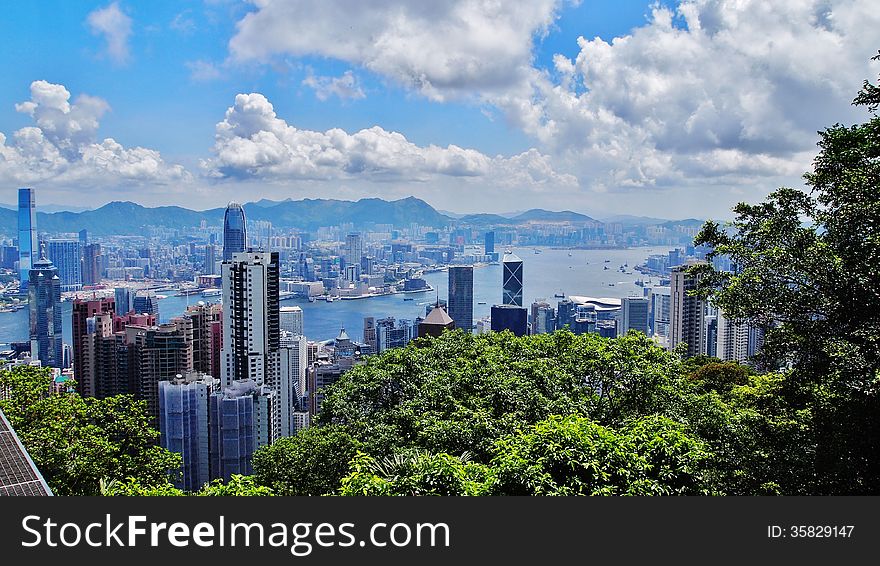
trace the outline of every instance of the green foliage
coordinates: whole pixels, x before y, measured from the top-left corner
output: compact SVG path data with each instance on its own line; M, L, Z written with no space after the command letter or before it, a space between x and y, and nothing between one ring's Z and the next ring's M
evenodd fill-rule
M234 474L226 484L221 479L216 479L202 487L202 489L195 495L202 496L271 496L275 495L273 489L258 484L253 477Z
M389 495L430 495L437 496L460 495L485 495L488 487L489 470L487 466L471 462L465 457L456 457L445 454L432 454L426 451L408 450L379 461L360 451L351 463L352 472L342 480L339 494L348 496L357 495L368 496Z
M262 448L255 453L253 463L255 481L260 485L269 487L279 495L321 495L330 494L336 491L341 481L349 473L349 464L361 445L342 427L332 426L310 428L300 432L296 436L280 439L270 446Z
M619 431L599 425L585 418L571 415L566 417L554 416L538 424L530 433L508 437L499 442L498 454L492 461L494 480L489 493L500 495L678 495L707 493L711 491L705 468L710 456L702 442L687 436L680 425L664 417L651 416L638 419Z
M6 399L0 401L0 405L53 492L59 495L93 495L97 493L102 479L117 480L132 477L145 485L166 484L169 473L180 468L180 456L155 445L159 433L151 427L144 402L136 401L130 396L118 396L105 399L83 398L74 392L50 393L52 386L51 374L45 369L20 366L0 373L0 391L6 391Z

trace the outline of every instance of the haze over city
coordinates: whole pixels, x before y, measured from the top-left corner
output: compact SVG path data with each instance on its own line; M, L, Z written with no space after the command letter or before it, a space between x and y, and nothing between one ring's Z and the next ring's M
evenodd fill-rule
M580 212L598 217L624 213L666 218L726 218L736 201L757 201L780 185L799 186L816 152L817 131L836 122L853 123L860 116L849 104L865 78L876 75L876 34L880 20L871 2L805 1L564 2L545 0L513 6L482 2L253 2L211 1L205 2L51 2L10 4L0 25L7 46L0 55L5 87L0 95L0 202L14 204L16 186L37 186L41 204L96 207L113 200L130 200L149 206L176 204L199 210L224 206L229 200L305 198L419 197L438 209L457 213L510 212L536 207Z

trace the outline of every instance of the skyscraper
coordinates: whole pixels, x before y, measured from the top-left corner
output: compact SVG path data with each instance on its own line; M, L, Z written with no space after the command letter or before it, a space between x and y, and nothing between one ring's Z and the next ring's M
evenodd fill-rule
M306 386L307 354L307 341L304 335L293 335L282 331L280 354L281 364L281 373L280 384L278 392L281 410L280 419L281 423L280 436L284 437L295 435L297 428L294 413L306 409L300 406L300 400L305 396Z
M271 444L277 438L272 435L275 420L276 394L271 388L257 384L253 380L247 379L235 382L219 391L212 393L209 402L209 438L211 479L220 478L227 480L234 474L250 475L253 471L252 460L256 449Z
M149 290L136 291L132 304L133 310L139 314L143 314L145 313L159 316L159 301L155 291Z
M526 308L510 304L494 305L491 308L491 330L494 332L500 332L505 330L509 330L517 336L525 336L528 332L528 312Z
M118 314L123 315L129 313L133 308L133 294L132 289L125 287L114 288L115 306L115 310Z
M448 271L448 313L455 323L455 327L462 329L469 333L473 326L473 295L474 291L473 280L473 266L449 266Z
M371 354L378 353L378 338L375 317L364 317L363 341Z
M220 326L222 319L222 306L217 303L206 303L200 301L195 305L189 306L184 315L192 320L193 338L193 369L219 379L220 375L220 369L219 360Z
M75 299L72 308L72 331L74 376L76 380L79 393L84 396L94 396L95 392L93 387L84 380L84 369L89 349L85 348L84 341L89 329L89 319L101 314L114 314L115 303L113 298L96 298L91 300ZM94 319L91 323L94 327Z
M212 244L205 245L204 254L205 257L202 272L203 275L211 275L215 274L216 262L216 247Z
M629 330L636 330L647 335L649 332L649 300L644 297L626 297L621 300L621 309L618 324L617 334L621 336L625 335Z
M495 231L489 231L485 233L484 240L484 253L487 255L495 253Z
M355 267L354 277L346 269L346 278L351 281L357 281L361 273L361 263L363 255L363 245L360 233L351 233L346 236L345 251L345 259L346 267L351 266Z
M232 259L234 254L246 251L247 243L246 217L242 206L236 202L230 202L226 209L224 219L223 261L228 261Z
M18 192L18 236L20 292L26 292L29 280L29 272L38 252L38 245L36 227L35 194L33 188L20 188Z
M502 304L509 305L522 306L523 300L523 262L519 257L512 253L505 253L503 260L503 297Z
M210 480L209 449L209 401L212 394L219 389L219 380L196 372L191 372L159 383L159 417L160 445L164 448L182 455L182 477L174 483L178 488L188 491L197 491Z
M58 271L58 275L60 279L62 292L71 291L75 291L81 288L82 284L81 269L81 249L79 241L74 239L50 239L47 243L47 258L54 264Z
M280 319L279 296L279 256L277 252L241 252L222 264L222 293L224 305L221 372L222 386L227 388L235 380L253 379L257 383L275 387L279 375Z
M750 356L750 339L752 334L750 325L743 321L733 320L725 316L720 309L717 316L717 346L715 355L723 361L736 361L742 363L746 362Z
M297 306L286 306L280 308L280 329L289 333L294 336L299 336L304 335L304 328L303 311L301 307Z
M101 282L102 261L101 254L101 245L96 243L85 245L82 249L82 265L81 272L82 282L84 286L91 285L95 285Z
M43 366L57 368L63 367L62 325L60 280L57 270L44 256L33 262L32 267L29 272L29 283L28 287L29 301L31 357L35 359L39 359Z
M531 304L531 324L530 333L534 335L538 334L551 333L555 330L555 312L552 306L544 300L539 300Z
M706 304L702 299L690 296L689 292L696 288L699 279L686 271L692 264L686 264L672 268L670 276L670 347L674 348L680 343L687 343L686 355L690 357L706 353L705 330L706 332L705 317Z

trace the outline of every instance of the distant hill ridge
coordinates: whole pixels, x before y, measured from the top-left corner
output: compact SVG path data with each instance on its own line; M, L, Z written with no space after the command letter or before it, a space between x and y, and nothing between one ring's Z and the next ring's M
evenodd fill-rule
M472 214L451 216L440 212L421 199L412 196L389 202L379 198L366 198L355 201L328 199L311 199L274 201L266 199L243 204L248 220L267 221L279 228L295 228L312 231L318 227L351 223L357 228L372 224L386 224L401 228L416 223L425 226L443 227L452 224L479 227L498 225L514 225L532 222L562 222L583 223L595 220L589 216L571 211L551 211L543 209L532 209L508 218L498 214ZM178 206L146 207L130 201L115 201L95 209L78 212L64 211L49 213L37 212L37 232L60 233L74 233L84 229L95 235L142 235L146 226L174 228L197 226L203 221L215 226L222 223L225 207L198 211ZM0 233L11 237L17 232L17 211L0 207ZM686 221L661 221L672 224L698 222L690 219Z

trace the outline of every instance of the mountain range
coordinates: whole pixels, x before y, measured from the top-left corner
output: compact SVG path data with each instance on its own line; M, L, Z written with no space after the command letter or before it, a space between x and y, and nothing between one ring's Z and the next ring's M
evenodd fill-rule
M517 225L532 222L560 222L583 223L593 221L591 217L571 211L552 211L541 209L531 209L511 217L497 214L476 214L451 216L440 212L415 196L392 201L375 198L366 198L356 201L347 201L331 199L313 199L273 201L265 199L244 204L247 219L255 221L269 221L274 227L313 230L319 227L350 223L359 228L374 224L386 224L401 228L416 223L425 226L443 227L451 224L476 226ZM129 201L114 201L93 210L46 212L37 212L37 227L39 232L60 233L74 233L84 229L95 235L142 235L147 226L174 228L197 226L203 221L214 226L222 224L225 207L198 211L176 206L146 207ZM0 207L0 234L14 235L17 229L17 211Z

